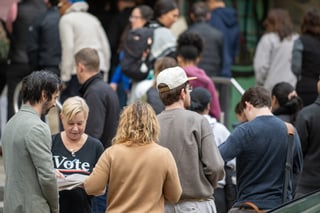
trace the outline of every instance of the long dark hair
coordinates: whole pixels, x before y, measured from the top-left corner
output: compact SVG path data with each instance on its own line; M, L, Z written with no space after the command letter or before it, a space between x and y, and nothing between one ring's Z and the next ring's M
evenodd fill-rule
M274 32L278 34L280 38L281 41L285 38L292 35L294 31L293 25L290 17L288 11L284 10L285 9L274 8L269 11L266 19L263 24L265 28L267 33Z
M279 104L279 108L275 109L273 112L274 115L290 115L290 122L293 123L295 122L297 114L302 108L303 106L302 99L297 95L293 86L286 82L280 82L275 85L272 90L271 94L277 99Z
M303 21L303 22L301 26L301 33L304 34L310 34L319 38L320 40L320 12L318 9L314 8L311 9L310 8L304 16Z

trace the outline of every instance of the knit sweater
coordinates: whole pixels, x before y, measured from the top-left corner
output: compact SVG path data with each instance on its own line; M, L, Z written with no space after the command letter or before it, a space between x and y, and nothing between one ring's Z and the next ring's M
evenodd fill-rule
M132 212L164 212L164 199L174 203L178 201L182 191L175 162L173 157L169 150L154 143L145 145L139 146L127 146L123 144L117 144L110 147L103 153L90 176L85 180L84 185L86 192L90 195L97 195L102 193L106 185L108 186L108 193L107 200L108 204L107 213Z

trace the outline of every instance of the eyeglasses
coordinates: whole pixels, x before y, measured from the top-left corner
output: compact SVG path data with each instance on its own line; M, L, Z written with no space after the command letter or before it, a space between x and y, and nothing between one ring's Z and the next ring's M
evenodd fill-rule
M142 18L141 16L130 16L129 19L131 21L139 19L143 19Z
M189 92L190 94L192 92L193 88L191 85L188 85L188 89L187 89Z

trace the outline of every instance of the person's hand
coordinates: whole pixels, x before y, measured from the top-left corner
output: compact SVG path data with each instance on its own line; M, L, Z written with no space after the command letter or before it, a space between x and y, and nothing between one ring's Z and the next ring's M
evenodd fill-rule
M57 169L56 168L55 173L57 178L65 178L65 176Z
M111 88L115 91L117 90L117 84L115 83L111 83L109 84Z

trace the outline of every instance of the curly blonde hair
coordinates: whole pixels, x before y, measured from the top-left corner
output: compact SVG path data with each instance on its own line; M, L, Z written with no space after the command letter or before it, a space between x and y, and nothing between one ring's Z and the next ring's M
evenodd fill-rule
M113 140L113 144L125 144L129 146L132 145L145 145L153 142L157 142L158 140L160 128L156 115L152 107L146 103L138 102L130 105L124 108L123 112L121 113L116 135Z

